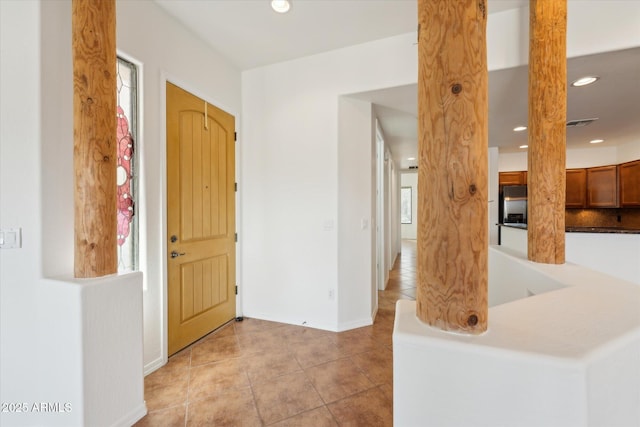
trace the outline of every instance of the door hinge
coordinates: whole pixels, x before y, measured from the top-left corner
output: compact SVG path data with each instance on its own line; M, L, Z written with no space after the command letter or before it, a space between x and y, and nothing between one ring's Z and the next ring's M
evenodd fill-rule
M238 242L238 233L235 233L235 242Z
M236 284L235 289L235 295L238 295L238 287Z
M237 192L238 188L237 182L235 182L234 185L234 191Z
M234 141L237 141L237 132L234 132Z

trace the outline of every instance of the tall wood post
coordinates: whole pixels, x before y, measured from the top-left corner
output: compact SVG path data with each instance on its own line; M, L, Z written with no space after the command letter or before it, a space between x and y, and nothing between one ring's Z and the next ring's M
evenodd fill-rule
M552 264L561 264L565 262L565 214L566 180L566 35L567 5L566 0L530 0L529 104L528 175L528 259L536 262Z
M418 0L419 27L418 126L419 141L418 260L417 315L420 320L440 329L475 334L481 333L487 329L488 190L488 77L486 51L486 0Z
M72 37L74 96L73 104L74 116L74 184L75 246L74 269L75 277L82 278L98 277L117 272L116 159L116 56L115 33L115 0L72 0Z

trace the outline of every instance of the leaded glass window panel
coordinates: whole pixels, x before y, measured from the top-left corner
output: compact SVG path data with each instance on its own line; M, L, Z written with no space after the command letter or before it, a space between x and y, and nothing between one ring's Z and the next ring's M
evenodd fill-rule
M137 149L136 145L137 131L137 68L135 64L118 57L117 64L117 184L117 218L118 272L137 270L138 266L138 235L136 211L137 183Z

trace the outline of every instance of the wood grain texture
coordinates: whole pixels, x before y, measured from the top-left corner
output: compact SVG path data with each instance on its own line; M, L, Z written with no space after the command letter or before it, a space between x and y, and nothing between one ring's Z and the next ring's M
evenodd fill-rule
M608 166L596 167L587 169L587 206L590 208L610 208L619 206L618 199L618 165L610 165Z
M475 334L481 333L487 329L487 289L488 225L487 221L488 81L486 50L486 2L482 0L418 0L419 27L418 126L419 137L418 258L417 314L420 320L440 329Z
M640 207L640 160L619 164L620 194L620 207Z
M565 262L565 208L566 186L566 99L567 95L566 72L566 37L567 5L566 0L530 0L529 90L528 193L528 258L532 261L551 264L561 264Z
M235 317L236 312L235 287L236 283L235 268L235 145L235 117L167 81L166 85L167 189L167 205L168 351L171 355ZM173 250L184 255L174 258L170 257Z
M75 277L82 278L99 277L117 272L117 244L116 165L117 161L116 88L115 0L72 0L72 42L74 89L73 109L74 113L74 183L75 246L74 269Z
M587 170L583 168L578 169L572 169L566 170L566 208L587 208L587 193L586 189L587 185Z

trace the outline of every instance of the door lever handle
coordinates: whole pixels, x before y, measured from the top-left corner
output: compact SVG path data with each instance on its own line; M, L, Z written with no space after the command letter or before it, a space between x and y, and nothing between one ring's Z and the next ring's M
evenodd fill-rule
M184 252L180 253L179 253L176 251L172 251L170 255L171 255L171 258L174 258L185 255L185 254Z

